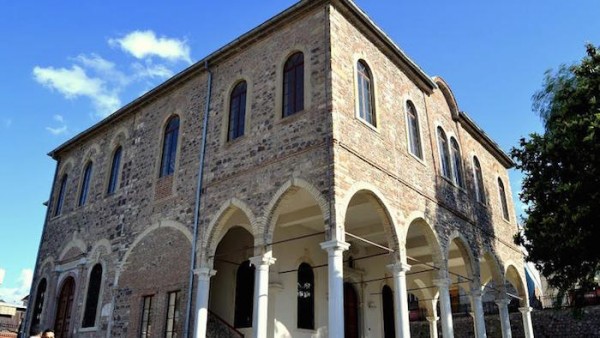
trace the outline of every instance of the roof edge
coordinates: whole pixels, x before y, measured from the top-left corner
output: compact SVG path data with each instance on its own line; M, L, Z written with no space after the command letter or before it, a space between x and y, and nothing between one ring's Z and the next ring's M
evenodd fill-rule
M148 103L156 96L168 90L197 73L204 71L207 66L219 61L240 46L262 37L267 31L276 26L295 14L301 14L331 0L301 0L257 26L200 60L196 62L147 92L96 123L90 127L80 132L51 151L46 154L56 160L57 154L83 138L94 133L104 126L126 116L130 112L143 106Z
M515 166L515 164L509 156L501 149L499 145L490 138L464 111L459 111L459 118L458 120L463 128L469 132L472 136L481 141L481 144L504 166L507 170Z

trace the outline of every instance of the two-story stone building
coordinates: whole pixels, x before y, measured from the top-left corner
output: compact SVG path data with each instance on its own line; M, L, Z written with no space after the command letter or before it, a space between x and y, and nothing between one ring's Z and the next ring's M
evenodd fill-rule
M180 336L329 337L409 337L409 301L429 319L431 336L437 336L438 325L444 337L453 337L452 312L456 302L468 305L473 313L473 329L477 337L486 337L482 293L495 295L504 337L511 337L507 303L513 298L521 303L526 337L532 337L522 254L511 242L517 228L507 171L513 163L458 106L448 85L440 78L426 75L350 0L304 0L228 44L50 152L57 165L37 261L26 328L54 327L58 337L176 337Z

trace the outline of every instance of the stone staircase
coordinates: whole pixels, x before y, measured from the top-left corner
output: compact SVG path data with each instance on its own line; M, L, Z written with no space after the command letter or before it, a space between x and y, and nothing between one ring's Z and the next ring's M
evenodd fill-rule
M208 312L207 333L207 337L214 338L242 338L245 336L231 325L214 313L210 311Z

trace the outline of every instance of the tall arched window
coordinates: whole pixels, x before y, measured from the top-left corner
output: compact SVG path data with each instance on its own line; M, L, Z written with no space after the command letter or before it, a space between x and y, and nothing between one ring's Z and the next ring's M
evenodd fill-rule
M173 174L175 169L177 147L179 127L179 123L180 121L178 116L172 116L168 121L164 132L161 163L160 173L160 177L167 176Z
M247 89L247 85L245 81L242 81L235 86L231 94L230 99L229 124L228 133L228 140L230 141L244 135L245 125L246 105Z
M395 325L394 312L393 293L390 287L385 284L382 289L382 299L384 330L384 338L395 338Z
M297 300L297 324L298 328L307 329L314 329L314 276L312 267L306 263L302 263L298 269L298 278L297 285L298 289Z
M56 203L54 211L54 216L57 216L61 214L64 201L64 199L66 191L67 180L68 178L67 174L64 174L61 180L58 195L56 199Z
M452 180L451 166L448 145L448 141L446 135L444 131L440 126L437 129L438 142L438 146L440 155L441 167L442 175L447 178Z
M509 220L509 212L507 202L506 194L504 185L501 179L499 177L498 179L498 185L501 203L503 214L504 219Z
M85 205L87 198L89 190L90 182L92 173L93 165L93 164L90 160L85 167L80 192L78 205L81 206Z
M46 294L47 284L46 280L44 277L38 284L35 302L33 309L32 321L30 327L30 334L32 335L37 334L40 328L39 327Z
M475 186L476 198L477 201L482 203L485 204L486 202L484 186L483 180L482 171L479 160L475 155L473 159Z
M373 82L371 72L369 68L364 61L360 60L357 64L358 103L358 110L360 118L361 118L370 124L376 126L375 110L373 104Z
M113 194L116 190L119 179L120 164L121 160L122 152L122 147L120 146L116 148L113 157L107 190L107 194Z
M82 328L94 327L96 322L96 317L98 305L100 291L102 282L102 268L101 264L96 264L93 268L90 274L85 307L84 310L84 314L82 324Z
M302 52L297 52L289 57L284 65L283 86L283 118L303 110L304 108L304 58Z
M455 138L451 137L450 141L451 143L451 154L452 158L453 176L454 181L458 187L464 187L464 181L462 161L461 157L460 150L458 143Z
M411 153L420 159L423 159L422 149L420 135L420 130L418 117L416 109L411 101L407 101L407 117L408 127L409 145L409 149Z
M236 279L235 309L234 326L237 328L243 328L252 327L253 311L254 281L255 267L250 264L250 261L243 261L238 268Z

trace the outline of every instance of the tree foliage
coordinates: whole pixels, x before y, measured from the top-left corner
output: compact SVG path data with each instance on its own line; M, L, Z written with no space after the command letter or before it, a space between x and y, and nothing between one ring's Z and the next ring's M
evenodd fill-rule
M518 147L512 149L511 154L517 163L516 167L524 172L521 199L527 206L523 230L514 240L525 247L529 255L527 259L534 262L552 286L564 291L576 287L588 288L594 285L594 277L600 272L600 51L592 45L587 45L587 54L579 63L569 67L563 66L556 72L547 71L542 89L533 96L533 108L544 121L544 134L531 134L528 139L521 139Z

